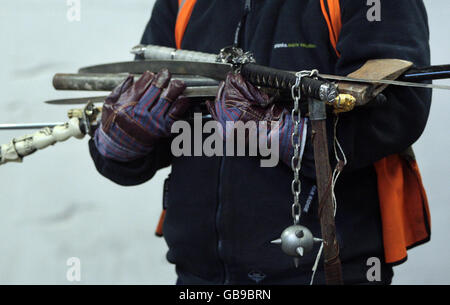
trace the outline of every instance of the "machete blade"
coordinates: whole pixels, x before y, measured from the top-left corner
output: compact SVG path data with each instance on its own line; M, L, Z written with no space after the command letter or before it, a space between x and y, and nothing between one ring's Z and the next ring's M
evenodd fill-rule
M172 60L170 61L164 61L144 60L142 61L134 61L111 63L85 67L80 69L78 73L130 73L141 74L146 71L157 72L165 68L169 70L172 74L191 75L199 75L212 78L219 80L225 79L227 73L233 70L232 64L199 62L179 61Z

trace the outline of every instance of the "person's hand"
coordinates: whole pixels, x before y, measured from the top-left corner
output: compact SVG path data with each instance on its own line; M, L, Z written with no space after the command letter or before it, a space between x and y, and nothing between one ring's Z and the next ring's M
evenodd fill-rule
M226 127L232 127L235 122L242 121L244 124L250 121L255 121L259 140L264 139L272 145L279 145L278 156L284 163L290 165L293 154L293 147L291 143L291 135L294 128L294 124L291 113L286 109L276 104L272 103L268 95L264 93L248 82L239 74L229 73L225 81L220 84L217 96L215 102L207 101L207 107L213 118L222 125L224 139L232 135L233 129ZM304 143L303 139L306 132L306 119L302 117L299 127L300 141ZM267 127L264 131L259 128L261 120L267 122Z
M118 161L126 162L148 155L160 139L169 136L172 124L183 116L189 107L189 100L181 95L186 86L181 80L170 80L171 76L168 70L162 70L156 75L147 71L135 82L133 76L129 76L122 84L115 88L105 101L102 110L101 124L95 133L94 140L98 151L105 157Z

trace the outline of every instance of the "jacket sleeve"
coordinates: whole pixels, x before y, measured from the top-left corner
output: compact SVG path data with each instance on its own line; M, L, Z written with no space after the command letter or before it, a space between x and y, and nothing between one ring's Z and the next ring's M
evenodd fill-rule
M366 6L366 1L341 0L342 16L342 28L337 47L341 55L337 62L335 74L346 75L356 70L370 59L396 58L411 61L417 66L426 66L430 64L429 33L427 15L423 2L419 0L409 0L381 1L381 21L369 22L367 18L367 12L371 6ZM414 143L421 136L427 121L431 103L431 90L415 88L390 86L384 92L387 98L386 103L372 107L362 107L346 114L342 114L337 133L349 162L347 169L356 169L368 166L389 155L402 152Z
M151 154L144 158L124 163L111 160L102 156L98 151L92 138L89 142L89 148L91 156L99 173L116 183L126 186L141 184L147 181L153 177L157 170L170 165L171 161L170 140L162 140ZM141 40L141 44L155 44L167 46L174 46L174 30L178 5L176 0L156 0L150 20L148 23Z
M127 186L137 185L145 182L152 178L159 169L169 166L171 162L170 141L161 141L161 143L156 146L154 151L146 157L128 162L120 162L106 158L99 153L92 138L89 141L89 150L97 170L101 175L120 185Z

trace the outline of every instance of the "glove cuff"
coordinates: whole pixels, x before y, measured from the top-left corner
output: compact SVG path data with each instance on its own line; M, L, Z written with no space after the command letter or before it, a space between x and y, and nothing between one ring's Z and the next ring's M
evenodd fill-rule
M100 154L106 158L122 162L128 162L142 157L146 155L151 152L154 148L147 148L144 150L137 151L131 148L133 147L127 145L125 141L120 143L114 139L104 132L103 128L101 126L95 131L94 138L94 142Z

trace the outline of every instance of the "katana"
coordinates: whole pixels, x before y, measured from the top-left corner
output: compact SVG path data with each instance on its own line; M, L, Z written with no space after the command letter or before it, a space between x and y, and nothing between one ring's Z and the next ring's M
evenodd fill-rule
M189 73L187 74L200 75L219 80L224 80L227 74L233 71L233 65L224 63L215 63L174 60L159 60L147 59L140 61L134 61L111 63L85 67L80 69L79 73L83 74L92 73L123 73L127 71L132 74L141 74L146 71L158 71L166 67L171 73L178 74ZM241 72L245 77L250 79L253 84L259 86L270 86L277 89L283 89L287 90L295 81L295 71L286 71L269 68L265 69L255 64L248 64ZM435 89L450 90L450 85L431 84L392 80L375 80L349 77L319 73L318 77L328 80L332 80L379 85L380 84ZM428 77L423 80L442 79L441 77L450 78L450 74L427 74ZM272 78L278 74L278 81ZM269 73L269 74L264 75L263 71ZM257 79L257 74L261 74Z

